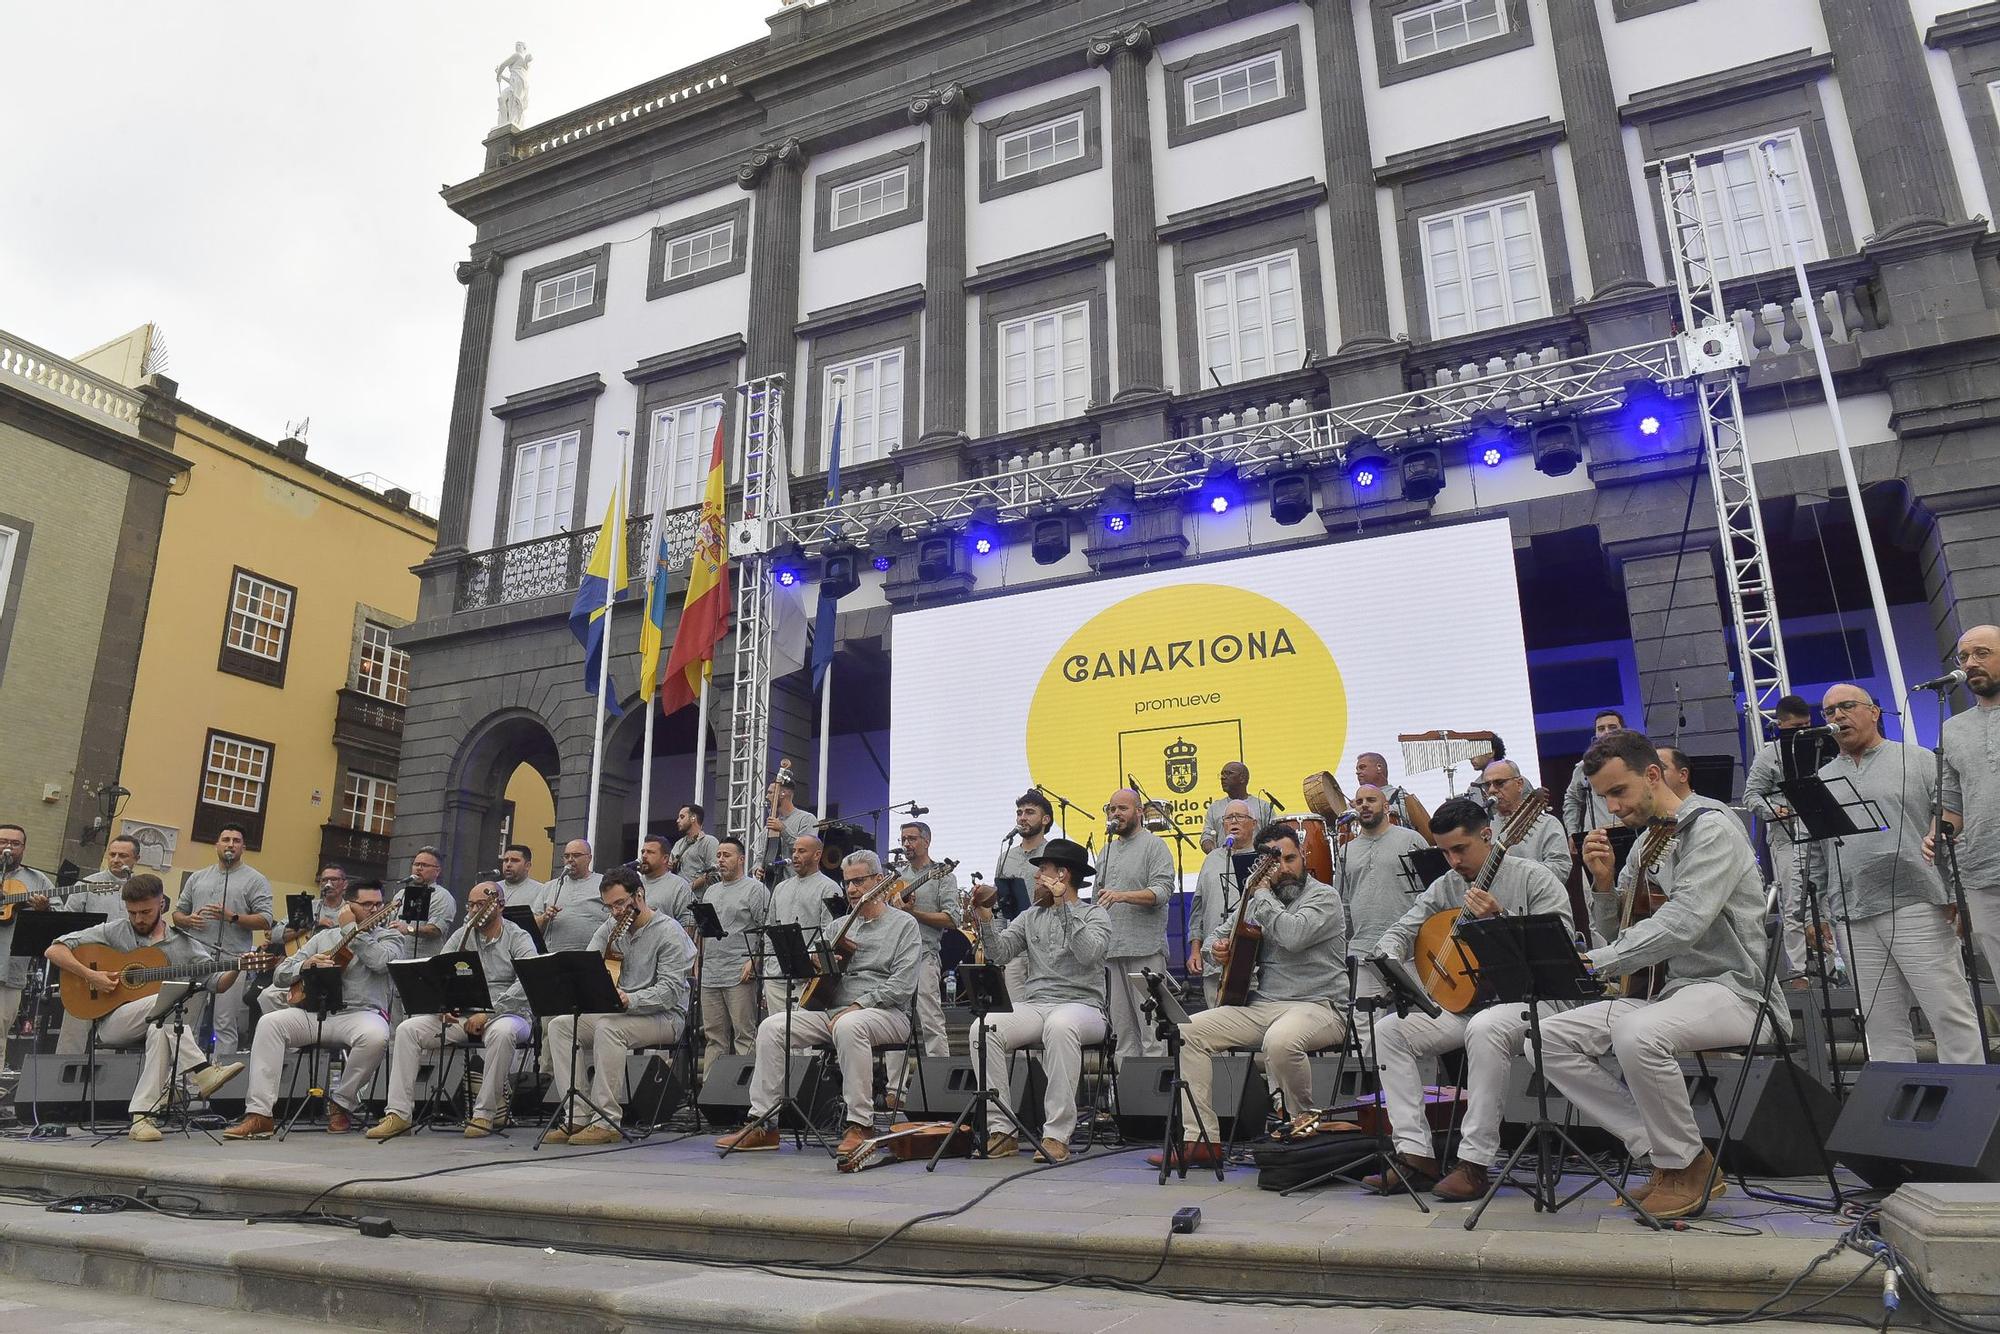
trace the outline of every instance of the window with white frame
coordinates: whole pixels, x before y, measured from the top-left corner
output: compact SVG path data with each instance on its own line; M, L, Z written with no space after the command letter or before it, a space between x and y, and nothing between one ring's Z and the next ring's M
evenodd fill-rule
M406 705L408 697L410 660L408 652L392 645L390 627L370 621L363 624L357 674L358 687L361 692L394 705Z
M397 790L395 782L349 769L345 776L342 806L348 828L366 833L385 836L393 833Z
M597 272L593 265L541 280L535 286L533 320L543 320L578 308L590 306L595 300Z
M996 143L998 179L1006 180L1080 158L1084 153L1084 116L1079 112L1053 121L1010 132L999 137Z
M670 280L684 278L727 263L733 258L735 227L733 220L717 226L668 240L663 277Z
M715 435L723 414L723 400L718 397L658 409L652 414L645 496L649 513L656 514L701 504Z
M1432 336L1442 338L1545 317L1550 307L1534 195L1528 194L1422 219L1420 226Z
M1405 62L1439 54L1506 33L1508 29L1504 0L1442 0L1438 3L1403 12L1394 17L1398 57Z
M1808 263L1824 257L1825 249L1813 207L1810 178L1804 164L1801 135L1796 130L1722 147L1720 158L1697 167L1698 191L1715 272L1723 279L1787 267L1793 262L1778 219L1782 206L1801 255ZM1761 147L1767 137L1774 143L1772 157L1782 182L1773 179Z
M239 569L234 578L226 637L228 647L239 652L274 662L283 661L292 610L293 590L283 585Z
M904 353L900 348L826 367L823 374L821 468L830 460L833 425L838 405L842 424L841 457L843 465L864 463L885 457L902 442L904 395Z
M1279 99L1284 96L1282 64L1279 54L1275 52L1217 70L1210 71L1188 79L1185 84L1188 124L1195 124Z
M852 226L904 210L908 202L909 170L906 166L882 174L838 186L831 193L830 226L835 229Z
M17 530L0 525L0 611L5 611L12 585L12 577L19 536Z
M256 814L263 811L271 756L269 746L221 733L209 732L201 797L203 804Z
M1002 430L1009 430L1081 416L1088 405L1091 390L1088 307L1083 304L1005 322L998 325Z
M553 535L566 527L572 514L580 432L572 431L556 436L524 442L516 446L512 477L507 542L511 543Z
M1223 385L1297 367L1303 346L1298 281L1298 258L1292 251L1197 275L1195 286L1199 315L1203 378Z

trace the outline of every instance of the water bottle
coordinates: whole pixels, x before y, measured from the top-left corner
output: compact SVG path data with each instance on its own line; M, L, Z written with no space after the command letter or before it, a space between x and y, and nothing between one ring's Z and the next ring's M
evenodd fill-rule
M946 975L944 982L944 992L945 1004L948 1006L956 1004L958 996L958 983L955 970Z

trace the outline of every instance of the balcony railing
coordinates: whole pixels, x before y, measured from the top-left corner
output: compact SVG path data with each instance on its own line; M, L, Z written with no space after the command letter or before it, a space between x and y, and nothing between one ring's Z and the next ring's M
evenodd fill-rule
M0 375L13 377L70 402L78 408L102 415L136 430L140 412L140 397L115 383L86 370L57 355L0 330Z
M1790 269L1730 280L1723 284L1724 304L1743 337L1744 352L1754 368L1758 362L1811 349L1811 335L1804 323L1809 308ZM1822 336L1829 344L1851 344L1860 333L1880 329L1887 323L1874 294L1875 265L1863 256L1844 256L1808 265L1808 280L1816 294L1817 317Z
M596 547L599 530L594 527L577 532L562 533L472 553L463 558L455 609L464 612L573 592ZM698 533L699 507L664 512L659 519L668 547L667 572L685 570L691 563ZM626 521L627 579L636 584L644 582L655 543L654 516L636 516Z
M376 834L329 823L322 826L322 838L319 857L320 864L337 863L346 869L351 879L362 879L370 871L379 872L387 868L391 838L385 834Z

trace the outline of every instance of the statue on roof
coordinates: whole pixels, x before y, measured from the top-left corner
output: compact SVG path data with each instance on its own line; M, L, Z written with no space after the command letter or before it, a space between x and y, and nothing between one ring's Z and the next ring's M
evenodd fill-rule
M513 53L500 63L495 70L498 98L498 117L495 128L521 128L525 122L528 86L528 70L533 58L524 42L516 41Z

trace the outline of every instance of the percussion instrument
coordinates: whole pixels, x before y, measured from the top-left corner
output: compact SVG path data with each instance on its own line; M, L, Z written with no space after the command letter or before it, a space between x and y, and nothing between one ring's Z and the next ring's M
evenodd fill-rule
M1277 816L1276 823L1290 827L1298 834L1300 845L1310 874L1322 883L1333 884L1333 858L1327 818L1314 814Z

